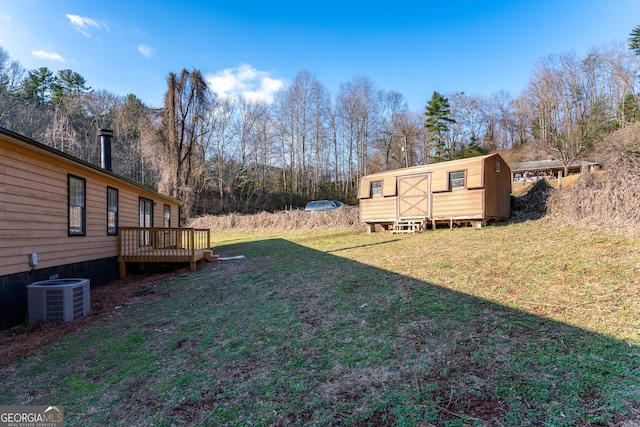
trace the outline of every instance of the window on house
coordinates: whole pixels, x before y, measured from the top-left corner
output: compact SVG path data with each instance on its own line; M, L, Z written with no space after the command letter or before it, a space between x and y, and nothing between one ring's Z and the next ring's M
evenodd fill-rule
M118 232L118 190L111 187L107 187L107 235L116 235Z
M501 167L501 163L500 159L496 159L496 172L499 173L500 173Z
M139 200L139 227L149 228L153 227L153 200L147 199L140 197ZM140 237L140 246L147 246L151 245L151 231L145 231L147 230L141 232Z
M76 176L68 175L68 235L86 235L86 180Z
M450 172L449 175L449 189L451 190L457 188L464 188L465 186L465 171L457 171L455 172Z
M171 206L166 204L164 206L164 227L171 227Z
M382 196L382 187L383 181L372 181L370 184L370 192L372 197L378 196Z
M153 200L148 199L140 197L139 200L139 215L140 213L139 226L142 227L153 227Z

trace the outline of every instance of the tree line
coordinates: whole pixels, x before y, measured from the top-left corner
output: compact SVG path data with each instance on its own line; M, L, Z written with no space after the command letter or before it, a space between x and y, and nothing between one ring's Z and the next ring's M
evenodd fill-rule
M334 97L310 70L301 69L289 85L277 93L272 103L240 97L227 97L212 92L198 69L169 73L163 108L149 108L134 93L123 96L90 88L82 75L67 69L54 73L45 67L27 71L0 47L0 125L25 135L94 164L100 163L99 129L108 128L114 130L113 163L114 172L182 200L191 215L231 212L253 212L301 206L310 199L338 199L355 204L359 177L374 172L484 154L497 151L553 154L567 165L592 153L608 134L639 120L638 91L640 27L633 30L628 46L618 43L592 49L584 58L572 53L542 58L533 67L530 78L522 93L515 97L503 92L485 96L458 93L444 94L434 91L422 112L410 112L405 95L393 90L381 90L367 76L358 76L341 85Z

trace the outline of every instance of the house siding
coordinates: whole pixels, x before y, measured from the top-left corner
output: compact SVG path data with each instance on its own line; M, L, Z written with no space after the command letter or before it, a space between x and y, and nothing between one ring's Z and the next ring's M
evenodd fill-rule
M171 221L173 226L178 226L179 202L91 165L73 158L29 139L0 128L0 283L7 288L0 291L0 307L3 311L13 303L20 303L20 299L12 301L11 297L27 291L16 291L15 286L25 286L33 281L45 279L56 274L60 277L85 277L91 280L92 286L107 277L113 280L118 276L117 255L117 235L107 235L107 187L118 189L118 227L139 226L139 198L143 197L154 201L154 226L164 226L163 209L165 204L171 205ZM68 236L68 178L69 174L84 179L86 184L85 217L85 235ZM34 269L29 263L30 253L37 253L38 263ZM83 266L89 264L97 265L86 269L86 274L82 274L84 268L67 266ZM104 273L103 265L108 265L112 272ZM2 321L3 329L9 323Z
M163 226L163 204L170 204L172 221L177 223L178 207L177 202L167 200L157 193L137 188L114 177L102 175L96 171L71 164L11 143L0 138L0 198L3 202L0 208L0 228L2 235L0 242L0 276L29 271L28 254L38 253L38 268L45 268L117 256L117 235L107 235L106 223L107 207L107 186L118 189L119 197L118 226L139 226L138 204L140 196L154 201L154 225ZM86 234L82 236L68 236L67 178L69 173L86 180Z

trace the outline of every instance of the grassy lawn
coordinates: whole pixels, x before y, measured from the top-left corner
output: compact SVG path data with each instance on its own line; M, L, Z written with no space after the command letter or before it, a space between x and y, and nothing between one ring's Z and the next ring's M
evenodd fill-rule
M63 405L68 425L217 425L242 426L293 425L344 426L531 426L639 425L640 413L640 240L612 234L554 227L538 221L520 224L476 229L437 230L414 235L367 234L360 230L235 234L217 235L220 255L245 255L245 259L212 263L156 286L168 296L146 304L125 305L110 316L97 319L90 327L59 340L37 354L0 369L0 404Z

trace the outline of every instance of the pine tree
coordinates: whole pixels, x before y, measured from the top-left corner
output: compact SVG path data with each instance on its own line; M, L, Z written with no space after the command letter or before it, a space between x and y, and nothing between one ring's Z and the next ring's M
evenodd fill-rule
M29 71L27 77L23 82L23 89L27 98L35 100L38 103L42 105L46 104L51 100L52 87L55 79L53 73L46 67L41 67L37 69Z
M53 81L51 88L52 93L51 98L52 102L62 104L67 100L82 94L91 92L91 88L86 86L86 80L78 73L68 69L62 69L64 70L59 70Z
M630 34L630 38L628 39L630 48L632 50L637 54L635 55L640 55L640 25L637 25Z
M443 160L446 153L446 158L451 159L454 153L451 152L447 153L446 140L446 135L449 131L449 124L456 123L454 119L450 117L450 107L448 99L436 91L434 91L431 99L426 106L424 127L428 130L431 135L430 141L433 145L436 151L436 157L438 161Z

